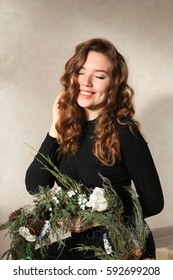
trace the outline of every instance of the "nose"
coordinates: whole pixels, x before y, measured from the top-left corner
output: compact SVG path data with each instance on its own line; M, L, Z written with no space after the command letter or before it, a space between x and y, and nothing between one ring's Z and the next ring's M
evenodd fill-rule
M92 86L92 80L90 76L88 75L84 75L82 78L81 83L83 86L90 87Z

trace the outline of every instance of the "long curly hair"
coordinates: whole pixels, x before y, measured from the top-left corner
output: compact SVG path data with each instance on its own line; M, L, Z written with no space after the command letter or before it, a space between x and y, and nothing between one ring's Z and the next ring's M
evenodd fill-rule
M78 85L78 78L79 72L86 60L89 52L92 51L100 53L106 56L112 62L112 86L107 97L107 99L95 122L95 127L93 143L93 153L104 165L111 166L120 158L120 145L117 132L117 124L129 125L131 129L132 123L139 126L138 122L134 120L134 116L135 112L132 100L134 95L134 91L128 84L128 68L125 60L112 43L107 40L100 38L95 38L84 42L76 46L74 55L69 59L65 65L65 70L63 75L60 80L63 87L63 92L59 101L59 118L56 124L56 129L58 133L58 141L60 145L60 153L62 154L68 152L71 154L75 154L79 148L82 131L82 124L84 117L84 111L78 104L76 100L79 92Z

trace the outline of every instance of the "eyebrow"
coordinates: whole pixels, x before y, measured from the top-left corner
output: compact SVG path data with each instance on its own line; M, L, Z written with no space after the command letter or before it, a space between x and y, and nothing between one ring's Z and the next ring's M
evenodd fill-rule
M94 72L100 72L104 73L108 75L108 72L104 70L101 70L97 69L99 70L95 69ZM86 68L84 67L82 67L81 70L84 69L82 70L86 70Z

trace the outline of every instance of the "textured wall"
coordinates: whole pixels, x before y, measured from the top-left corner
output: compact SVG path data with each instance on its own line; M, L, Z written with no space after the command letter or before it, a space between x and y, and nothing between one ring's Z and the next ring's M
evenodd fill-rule
M165 210L160 214L148 219L150 226L156 228L172 225L173 198L172 183L173 159L173 127L171 123L173 112L171 105L173 105L173 85L172 80L173 58L173 16L173 0L90 0L86 1L72 0L0 0L0 107L0 136L0 222L4 222L11 211L31 201L31 198L25 189L24 179L27 168L33 158L31 149L27 147L24 142L38 149L48 130L51 122L51 112L54 99L60 88L59 79L63 71L64 64L72 53L75 45L84 40L94 37L103 37L112 41L126 58L130 69L130 80L136 92L135 102L137 116L142 124L143 131L147 139L160 176L165 197ZM9 239L2 240L4 234L0 233L0 255L8 245Z

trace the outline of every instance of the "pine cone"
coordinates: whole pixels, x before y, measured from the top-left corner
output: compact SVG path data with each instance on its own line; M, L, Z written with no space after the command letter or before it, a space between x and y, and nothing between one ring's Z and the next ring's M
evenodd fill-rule
M142 257L142 252L140 248L136 248L132 249L125 259L128 260L135 260L140 259L141 255Z
M34 216L31 216L29 220L28 226L29 230L29 232L33 235L39 236L43 228L45 223L45 219L43 218L39 220L36 220Z
M9 216L9 222L13 222L15 219L16 221L16 219L21 213L21 208L18 209L12 212Z

